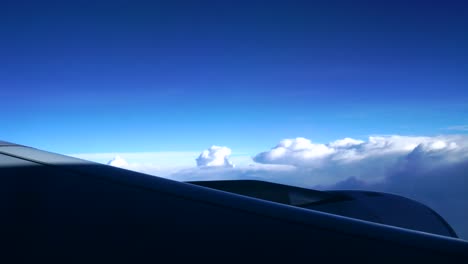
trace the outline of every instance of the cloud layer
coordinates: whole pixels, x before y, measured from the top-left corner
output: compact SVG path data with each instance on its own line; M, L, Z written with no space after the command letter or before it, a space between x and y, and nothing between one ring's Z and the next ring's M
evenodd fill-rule
M411 159L408 163L413 163L419 158L432 157L432 162L420 165L419 170L454 162L466 160L468 156L467 136L412 137L391 135L393 136L372 136L365 141L348 138L331 142L327 144L313 143L309 140L304 138L288 139L283 140L269 151L262 152L253 158L256 162L266 164L279 164L292 165L310 173L305 182L307 183L328 184L353 176L359 179L369 181L380 181L396 168L401 166L401 159ZM321 182L313 181L319 178Z
M439 137L420 137L398 136L372 136L366 141L358 140L350 138L346 138L325 144L317 143L313 143L307 138L284 139L280 143L270 150L259 154L254 157L255 162L270 164L285 164L306 167L319 167L329 165L331 161L335 165L342 165L347 163L358 162L367 159L373 159L381 157L389 158L387 156L406 154L418 148L424 152L436 150L455 150L459 146L456 141L463 141L460 137L453 136Z

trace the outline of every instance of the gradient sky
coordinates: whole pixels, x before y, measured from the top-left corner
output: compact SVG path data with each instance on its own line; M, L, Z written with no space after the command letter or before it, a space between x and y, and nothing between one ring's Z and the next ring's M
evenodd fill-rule
M81 153L127 151L200 151L214 144L228 146L236 152L257 153L271 147L281 139L302 136L318 142L326 142L344 137L365 138L372 134L433 135L467 132L468 115L468 4L464 1L385 1L277 1L150 1L38 1L15 1L3 1L0 5L0 92L2 108L0 131L0 139L62 153ZM447 128L465 125L465 130Z

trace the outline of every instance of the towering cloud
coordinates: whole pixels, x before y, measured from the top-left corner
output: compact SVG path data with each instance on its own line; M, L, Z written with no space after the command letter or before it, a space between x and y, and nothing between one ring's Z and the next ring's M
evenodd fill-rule
M284 139L276 146L269 151L258 154L254 159L256 162L270 164L284 164L302 166L312 166L317 165L325 158L333 154L335 150L324 144L314 144L308 139L299 137L295 139Z
M200 167L221 167L232 168L235 166L234 165L228 158L231 153L231 149L227 148L228 147L216 146L214 145L209 148L208 149L203 151L196 160L197 166Z

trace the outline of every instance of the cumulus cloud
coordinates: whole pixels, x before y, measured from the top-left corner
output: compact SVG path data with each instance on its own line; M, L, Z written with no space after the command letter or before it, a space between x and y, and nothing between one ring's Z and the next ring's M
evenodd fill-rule
M411 151L420 144L427 143L436 139L425 137L389 136L371 136L365 143L365 141L348 138L337 140L327 144L313 143L308 139L304 138L285 139L269 151L263 152L254 157L255 161L260 163L275 164L287 164L299 166L316 166L325 165L331 161L337 161L346 162L360 160L370 157L377 157L383 155L402 153Z
M129 166L128 162L119 156L115 156L112 160L110 160L107 164L112 166L124 168Z
M334 149L324 144L316 144L305 138L300 137L295 139L285 139L269 151L263 152L254 157L254 161L261 163L272 164L279 164L296 165L300 166L307 165L311 166L316 165L329 155L333 154Z
M348 137L343 139L342 139L329 143L329 146L333 148L338 148L349 147L362 144L365 141L354 139Z
M214 145L209 148L203 151L196 160L197 166L200 167L220 167L233 168L234 164L228 159L229 155L231 155L231 149L221 146L216 146Z

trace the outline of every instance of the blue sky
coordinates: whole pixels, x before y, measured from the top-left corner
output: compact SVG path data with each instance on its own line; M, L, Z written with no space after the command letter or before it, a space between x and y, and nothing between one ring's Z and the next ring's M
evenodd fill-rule
M164 4L135 1L30 1L3 1L0 10L0 86L3 111L0 133L2 139L62 153L162 151L200 151L214 144L230 146L236 152L255 154L271 147L283 138L302 137L325 143L339 138L350 137L364 139L374 134L433 135L467 132L445 129L468 124L468 6L463 1L411 2L387 1L386 5L378 1L168 1Z

